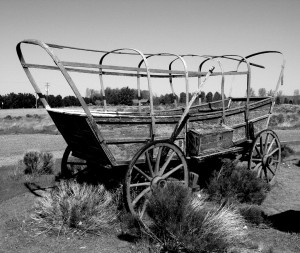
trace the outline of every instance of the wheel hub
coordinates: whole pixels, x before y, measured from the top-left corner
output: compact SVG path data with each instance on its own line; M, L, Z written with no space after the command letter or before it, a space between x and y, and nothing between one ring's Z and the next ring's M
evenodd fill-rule
M266 166L270 165L272 163L273 159L271 156L265 155L262 160L263 165Z
M166 180L159 176L157 176L153 178L151 182L151 187L152 189L159 188L164 188L166 186L167 182Z

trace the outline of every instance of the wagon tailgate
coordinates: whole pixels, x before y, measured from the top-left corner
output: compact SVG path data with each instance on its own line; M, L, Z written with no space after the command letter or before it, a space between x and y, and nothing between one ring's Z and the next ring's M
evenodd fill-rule
M73 155L82 159L93 161L106 165L111 164L111 161L106 154L103 147L94 134L93 131L87 121L88 120L86 116L77 114L67 114L59 112L48 110L48 112L58 129L62 135L66 142L70 147L73 153Z

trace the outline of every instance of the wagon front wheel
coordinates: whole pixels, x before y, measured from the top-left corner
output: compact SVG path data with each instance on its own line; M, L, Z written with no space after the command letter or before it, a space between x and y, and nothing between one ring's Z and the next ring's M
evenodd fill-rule
M275 132L271 130L267 129L260 132L255 139L250 153L248 166L250 170L256 173L257 177L261 178L270 184L273 184L275 180L275 175L280 165L281 159L281 147L279 139Z
M145 213L148 201L153 191L158 187L162 188L172 181L178 183L188 186L189 176L187 163L183 153L175 144L167 142L157 141L148 144L138 151L129 165L126 173L124 185L124 200L126 208L135 216L142 218Z

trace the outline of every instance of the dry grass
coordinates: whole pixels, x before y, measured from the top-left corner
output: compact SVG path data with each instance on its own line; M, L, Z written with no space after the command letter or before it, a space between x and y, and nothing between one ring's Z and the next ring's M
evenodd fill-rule
M38 233L47 232L52 232L60 234L70 233L78 233L83 234L87 232L97 234L111 227L117 219L117 211L112 196L102 185L94 186L83 184L79 184L74 181L61 181L56 189L55 189L50 192L45 193L43 197L37 200L35 208L32 217L38 229Z
M144 233L151 237L156 243L160 244L163 252L224 252L233 248L243 249L248 247L246 224L239 211L232 206L217 206L208 201L203 195L195 195L182 185L176 184L168 184L165 188L156 190L150 199L147 213L152 221L144 223Z

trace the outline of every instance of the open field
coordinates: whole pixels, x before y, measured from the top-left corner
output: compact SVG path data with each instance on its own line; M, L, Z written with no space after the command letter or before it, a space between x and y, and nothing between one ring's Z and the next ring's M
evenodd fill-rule
M13 117L17 117L19 116L23 117L27 115L27 114L34 115L34 114L41 115L48 115L46 109L42 108L24 108L22 109L0 109L0 118L4 118L9 115Z
M29 150L36 150L52 152L54 156L58 158L62 157L64 151L66 147L66 143L61 135L36 134L24 134L20 135L0 135L0 141L1 145L0 152L0 166L5 165L11 165L15 163L22 158L25 152Z

